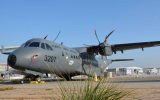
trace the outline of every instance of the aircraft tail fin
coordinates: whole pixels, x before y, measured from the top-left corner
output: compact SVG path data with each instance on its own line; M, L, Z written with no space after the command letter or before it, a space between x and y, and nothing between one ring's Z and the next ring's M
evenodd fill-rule
M3 45L1 45L1 53L4 53L5 50Z

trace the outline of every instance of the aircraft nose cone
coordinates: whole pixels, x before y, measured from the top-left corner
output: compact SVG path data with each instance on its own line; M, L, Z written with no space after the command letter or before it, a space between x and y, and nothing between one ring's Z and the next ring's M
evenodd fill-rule
M17 59L15 55L10 55L9 54L8 59L7 61L9 66L13 66L17 63L16 62Z

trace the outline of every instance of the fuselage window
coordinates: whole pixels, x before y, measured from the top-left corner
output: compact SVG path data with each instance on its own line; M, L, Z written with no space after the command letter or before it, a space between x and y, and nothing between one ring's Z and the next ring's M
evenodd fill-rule
M41 48L44 49L45 49L45 44L43 43L41 43Z
M39 47L40 42L33 42L28 46L31 47Z
M49 50L53 50L50 45L46 44L46 49Z
M64 53L62 51L62 56L64 56Z

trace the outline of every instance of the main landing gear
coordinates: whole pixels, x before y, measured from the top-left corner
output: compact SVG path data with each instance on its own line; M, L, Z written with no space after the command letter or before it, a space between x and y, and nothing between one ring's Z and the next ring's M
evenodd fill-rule
M25 80L28 84L28 82L31 84L44 84L45 82L40 79L42 78L38 75L29 75L25 77L24 82Z

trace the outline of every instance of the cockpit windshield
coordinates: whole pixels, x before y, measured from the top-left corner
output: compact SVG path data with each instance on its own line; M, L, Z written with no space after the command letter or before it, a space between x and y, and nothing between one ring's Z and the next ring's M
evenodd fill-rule
M46 43L38 41L27 41L24 45L23 47L39 47L45 50L49 50L52 51L54 49L47 43Z
M24 47L26 47L32 42L29 41L25 43Z
M44 49L45 49L45 43L41 43L41 48Z
M51 46L47 44L46 43L46 48L47 50L51 50L52 51L53 50Z
M41 43L41 47L42 49L51 50L52 51L53 50L51 46L49 44L45 43Z
M28 46L31 47L39 47L40 43L41 42L33 42Z

